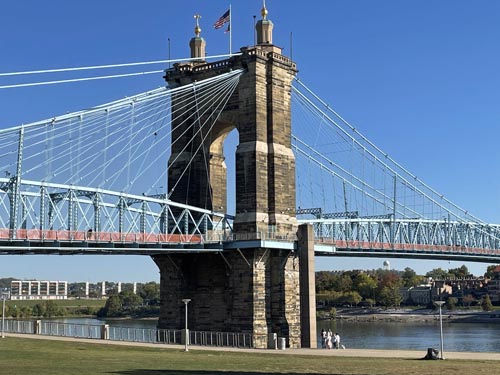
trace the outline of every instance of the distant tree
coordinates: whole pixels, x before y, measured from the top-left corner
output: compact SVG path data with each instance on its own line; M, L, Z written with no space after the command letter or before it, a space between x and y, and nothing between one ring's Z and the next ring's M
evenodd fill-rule
M448 274L453 276L456 278L463 278L467 277L471 275L468 269L465 265L461 265L463 266L457 268L451 269L448 270Z
M322 292L317 294L317 298L316 296L318 302L322 301L326 306L332 306L342 304L341 299L343 295L343 293L334 291L328 291L326 292Z
M343 274L335 280L334 287L336 291L343 292L348 292L352 290L352 287L353 283L351 277L347 274Z
M148 282L141 287L139 291L139 294L142 299L149 304L159 304L160 298L160 286L158 283L154 282Z
M105 305L102 309L100 309L97 315L101 317L108 317L117 316L121 315L122 311L122 304L119 297L115 295L108 298Z
M496 267L497 269L498 265L491 265L489 266L488 266L486 271L484 275L485 278L493 279L494 278L500 276L495 272L494 271Z
M402 301L402 297L400 292L400 288L397 284L393 286L387 286L383 287L380 293L380 302L386 307L392 307L399 308Z
M371 307L374 307L376 305L376 301L375 300L371 298L368 298L364 300L366 304L367 304Z
M448 272L444 270L441 268L436 268L426 273L425 277L430 277L435 280L444 279L446 279L448 276Z
M468 295L463 296L462 300L462 304L467 307L470 307L471 304L476 302L476 298L471 294L466 294Z
M347 304L352 307L354 305L356 305L362 301L362 297L360 296L358 292L354 291L348 291L350 292L345 292L342 297L342 302Z
M18 279L16 279L11 277L7 278L0 278L0 288L10 288L11 286L11 282Z
M393 271L385 271L381 276L378 283L380 289L387 287L391 288L395 287L399 288L402 284L402 281L400 276L397 272Z
M139 295L135 294L131 290L128 290L121 292L118 296L121 302L122 307L128 310L132 310L136 309L142 305L143 301L143 300Z
M18 316L20 318L30 318L32 315L32 310L31 308L27 306L24 306L20 308Z
M481 307L483 311L489 311L493 310L493 306L489 295L487 294L482 298Z
M320 272L316 272L315 278L316 284L316 292L328 291L333 290L334 278L334 276L332 272L326 271L318 271Z
M44 304L38 303L33 306L32 311L33 316L37 317L41 317L44 316L45 312L45 309L43 305Z
M377 287L377 281L371 276L365 273L360 273L355 276L353 283L353 290L357 291L365 299L374 297L374 291Z
M97 291L90 291L89 294L89 298L99 298L99 293L98 295Z
M45 301L44 302L44 308L45 312L44 313L44 317L45 317L52 318L50 317L60 316L64 315L63 310L59 308L58 304L56 302L49 300Z
M451 297L449 297L446 304L447 309L451 311L455 310L457 303L457 298Z
M412 269L408 267L403 271L401 279L402 278L403 285L407 287L414 287L418 285L422 282L422 277L418 276L416 272Z

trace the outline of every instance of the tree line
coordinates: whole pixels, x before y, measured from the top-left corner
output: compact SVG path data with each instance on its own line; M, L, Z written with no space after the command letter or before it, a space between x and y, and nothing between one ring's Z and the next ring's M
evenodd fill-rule
M460 267L447 270L437 268L432 270L423 275L418 275L410 266L401 271L380 269L365 271L358 270L348 271L322 271L316 272L316 287L317 301L327 306L373 306L378 305L386 307L399 307L402 302L401 287L409 288L422 285L428 277L436 280L464 278L473 276L464 264ZM495 276L493 270L497 266L493 265L488 267L487 271L484 276L491 278ZM456 304L456 300L451 300L451 304Z

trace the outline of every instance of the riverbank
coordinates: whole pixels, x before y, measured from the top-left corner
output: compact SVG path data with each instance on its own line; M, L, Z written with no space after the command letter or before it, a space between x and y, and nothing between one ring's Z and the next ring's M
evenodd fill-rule
M434 322L439 320L439 311L428 309L389 309L385 310L381 309L349 308L337 310L335 318L318 318L322 320L369 321L400 322ZM444 310L442 313L443 322L454 323L483 323L500 324L500 312L496 311L489 312L479 311L466 311L462 310L450 311Z

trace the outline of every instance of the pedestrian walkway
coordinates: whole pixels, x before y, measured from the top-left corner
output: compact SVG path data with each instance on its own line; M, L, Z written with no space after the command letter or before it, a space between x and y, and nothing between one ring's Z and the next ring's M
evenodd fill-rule
M299 355L328 356L333 357L337 356L352 357L383 358L394 358L421 359L427 354L427 348L423 348L422 351L410 350L385 350L363 349L334 349L330 350L324 349L289 349L283 350L261 349L246 349L223 347L189 346L190 350L229 352L240 352L257 353L279 355ZM184 345L163 344L130 342L89 339L23 334L19 334L5 333L6 337L11 337L44 340L64 341L88 343L93 344L126 346L158 348L184 350ZM500 353L460 352L444 352L445 359L480 360L485 360L500 361Z

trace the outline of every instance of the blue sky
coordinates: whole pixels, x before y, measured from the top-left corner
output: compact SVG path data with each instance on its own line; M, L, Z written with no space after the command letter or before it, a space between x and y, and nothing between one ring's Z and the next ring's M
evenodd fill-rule
M284 48L284 54L292 56L299 66L299 78L378 146L428 184L462 207L489 223L500 223L499 177L500 153L497 147L500 130L500 75L499 71L500 1L442 0L438 2L349 0L313 0L306 2L283 0L268 0L269 17L275 24L274 43ZM6 72L158 60L168 58L167 41L170 37L172 59L189 56L188 41L193 36L194 14L201 14L202 36L207 40L207 53L211 55L228 53L229 35L213 28L213 23L229 6L229 2L220 0L142 1L121 0L73 2L60 0L44 1L10 1L0 3L0 72ZM0 90L0 128L10 127L89 107L162 86L161 75L134 78L4 90ZM4 256L0 258L0 277L40 278L96 281L104 279L130 281L158 280L158 270L148 257L76 256L72 257ZM253 43L253 14L260 18L261 0L233 1L233 51ZM352 268L379 268L383 259L317 259L317 269ZM392 267L401 269L409 265L421 274L435 267L457 267L463 263L391 260ZM68 78L67 74L22 78L46 80ZM482 273L487 265L469 263L468 268L477 274ZM0 77L0 85L21 82L21 78ZM143 70L163 69L162 65Z

